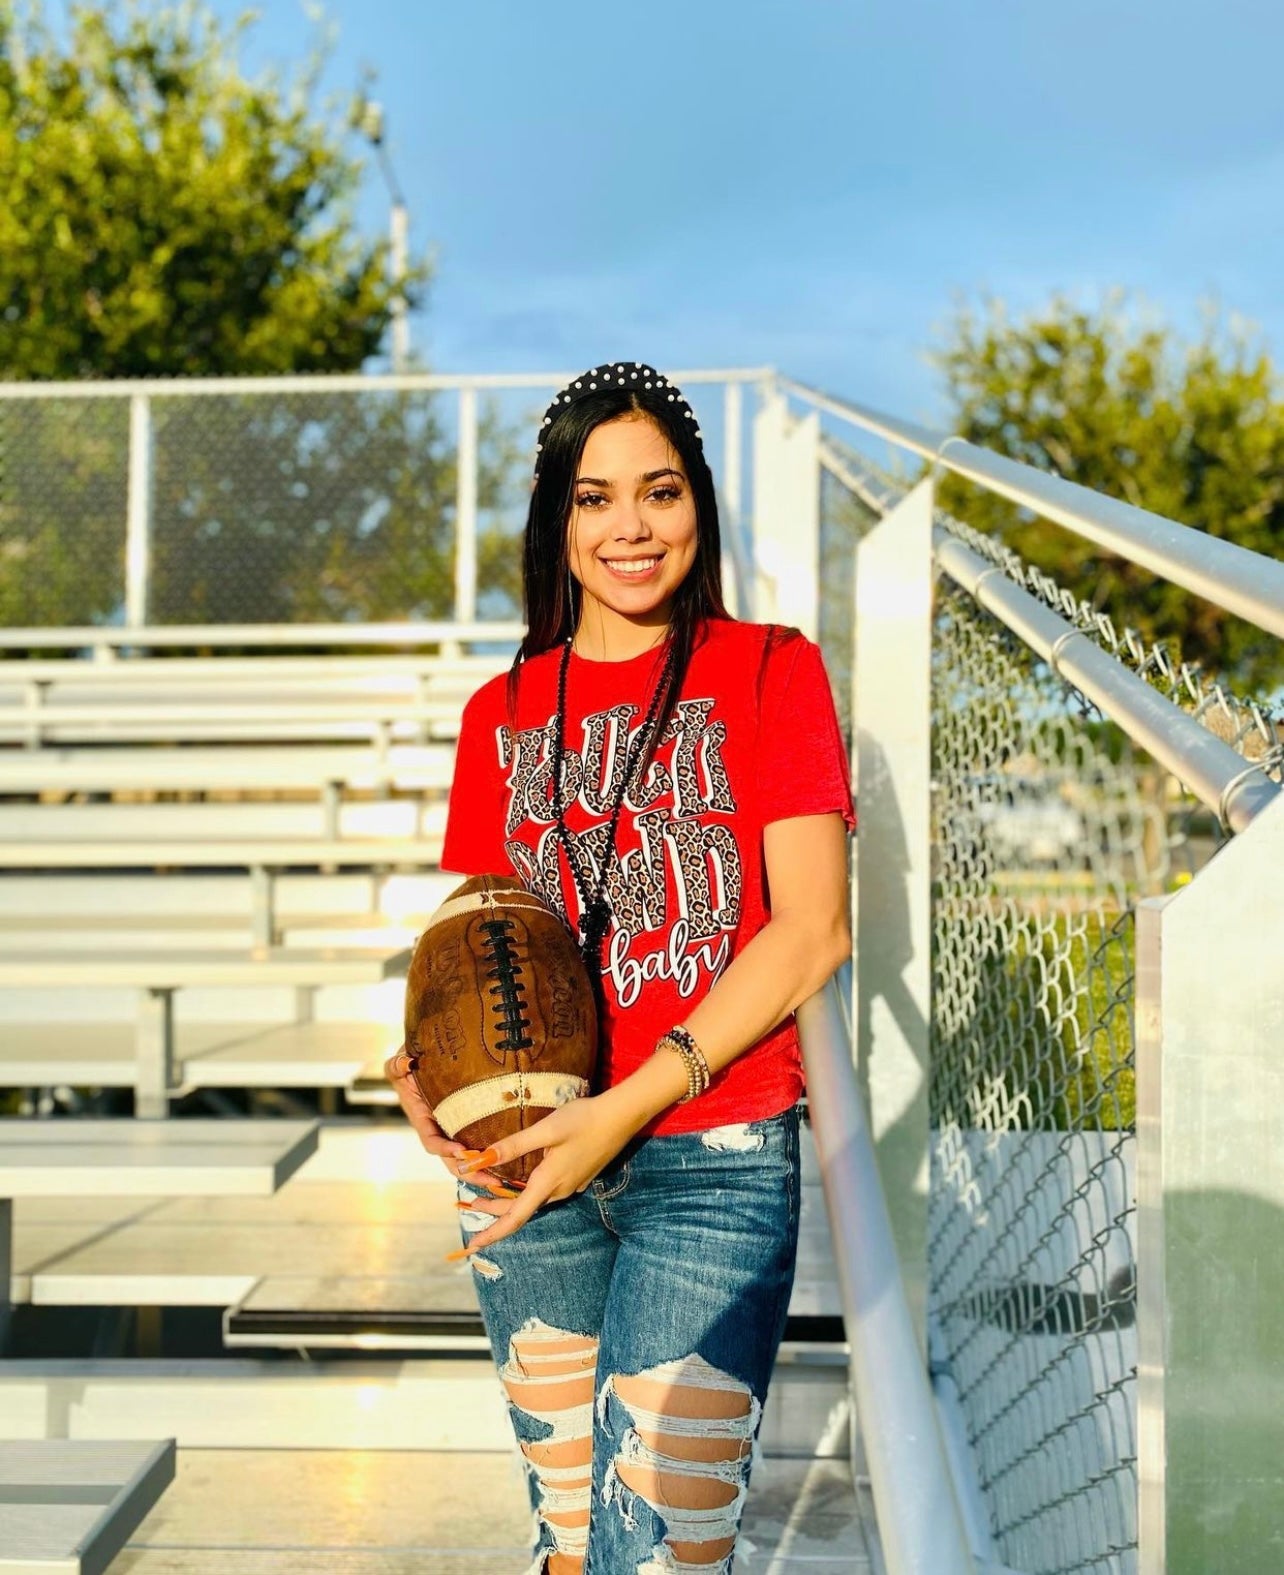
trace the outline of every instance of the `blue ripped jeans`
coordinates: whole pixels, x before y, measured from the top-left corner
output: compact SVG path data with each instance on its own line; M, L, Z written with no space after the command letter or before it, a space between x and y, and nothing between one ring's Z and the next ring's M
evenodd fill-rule
M627 1146L580 1194L542 1206L522 1228L469 1260L527 1476L538 1531L529 1575L544 1571L550 1550L583 1558L584 1575L672 1575L676 1572L729 1573L768 1384L783 1330L794 1276L799 1220L799 1106L767 1119L699 1132L652 1137ZM460 1211L463 1240L493 1221L489 1213ZM460 1200L488 1193L461 1180Z

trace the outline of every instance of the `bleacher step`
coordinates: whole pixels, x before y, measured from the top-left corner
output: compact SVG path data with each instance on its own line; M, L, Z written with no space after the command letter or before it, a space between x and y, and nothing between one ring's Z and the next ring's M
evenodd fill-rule
M177 1479L113 1564L112 1575L361 1575L524 1575L528 1567L529 1502L512 1447L486 1452L361 1451L308 1449L295 1451L179 1449ZM767 1458L754 1468L742 1523L738 1567L781 1575L867 1575L871 1568L848 1464L843 1460Z
M424 1358L298 1360L278 1358L168 1359L36 1359L0 1361L0 1412L10 1437L138 1438L175 1437L181 1447L481 1450L509 1448L511 1428L501 1387L488 1352ZM779 1363L764 1413L761 1437L765 1453L788 1456L844 1456L848 1451L846 1366L809 1359Z

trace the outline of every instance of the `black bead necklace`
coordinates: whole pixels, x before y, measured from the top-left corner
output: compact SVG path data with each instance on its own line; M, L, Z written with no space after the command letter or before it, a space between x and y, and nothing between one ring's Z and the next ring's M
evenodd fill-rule
M614 855L618 825L625 797L658 721L660 704L668 688L676 659L676 644L670 635L668 651L643 721L626 756L612 804L607 842L602 856L595 888L591 883L586 860L584 864L565 824L564 775L566 712L566 686L573 636L567 636L560 660L552 774L557 832L572 874L580 902L579 941L595 990L600 990L601 950L610 918L610 906L604 894Z

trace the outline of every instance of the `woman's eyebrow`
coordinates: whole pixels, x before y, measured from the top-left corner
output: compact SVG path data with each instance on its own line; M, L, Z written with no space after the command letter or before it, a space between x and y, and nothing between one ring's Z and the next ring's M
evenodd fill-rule
M640 483L650 482L663 476L670 475L680 480L685 479L680 471L667 467L643 473L636 479ZM608 488L614 484L605 478L585 476L579 476L575 484L590 484Z

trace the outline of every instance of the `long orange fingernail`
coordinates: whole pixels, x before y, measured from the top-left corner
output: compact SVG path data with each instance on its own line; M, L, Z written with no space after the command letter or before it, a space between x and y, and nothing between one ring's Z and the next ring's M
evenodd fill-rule
M474 1171L495 1163L499 1157L497 1151L494 1147L490 1147L475 1157L471 1157L460 1167L461 1171Z
M469 1255L469 1248L462 1248L443 1255L444 1261L456 1261Z

